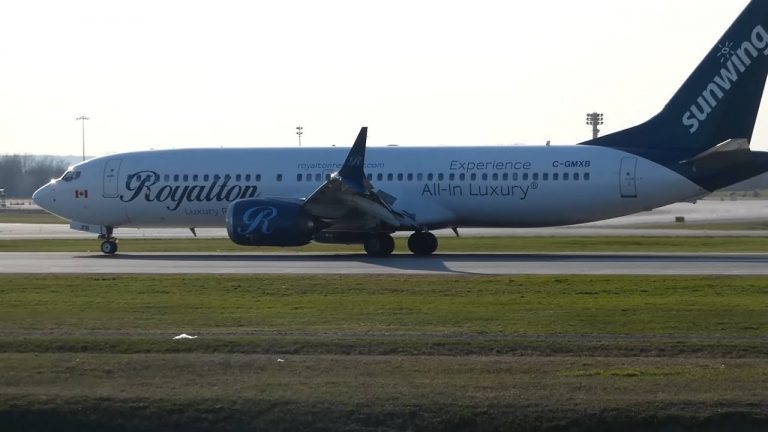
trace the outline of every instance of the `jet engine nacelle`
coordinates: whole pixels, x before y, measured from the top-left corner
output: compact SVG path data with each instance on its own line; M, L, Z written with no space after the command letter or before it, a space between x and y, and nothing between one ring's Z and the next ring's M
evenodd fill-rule
M289 200L252 198L234 201L228 207L226 219L227 231L230 239L237 244L247 246L301 246L309 243L315 233L320 230L316 226L314 218L305 211L300 204Z

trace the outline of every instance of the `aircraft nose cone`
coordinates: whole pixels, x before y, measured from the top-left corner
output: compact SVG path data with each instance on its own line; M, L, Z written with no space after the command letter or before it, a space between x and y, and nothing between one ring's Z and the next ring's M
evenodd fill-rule
M33 193L32 198L35 204L44 209L49 210L53 201L52 200L52 184L49 183L43 186Z

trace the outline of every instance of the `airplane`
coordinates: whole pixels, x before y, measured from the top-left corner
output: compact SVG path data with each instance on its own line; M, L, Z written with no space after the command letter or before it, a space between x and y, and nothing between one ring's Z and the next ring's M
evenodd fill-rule
M95 158L75 165L34 193L33 201L48 211L71 221L70 228L97 234L104 254L117 253L116 228L181 227L225 227L232 242L249 246L300 246L312 242L362 245L369 256L388 257L394 250L393 232L411 232L407 245L413 254L425 256L437 251L438 242L432 231L445 228L482 227L544 227L579 224L632 214L679 202L692 202L714 191L768 171L768 153L749 149L768 71L768 0L752 0L658 115L637 126L570 146L366 147L367 127L361 129L351 149L317 148L180 149L130 152Z

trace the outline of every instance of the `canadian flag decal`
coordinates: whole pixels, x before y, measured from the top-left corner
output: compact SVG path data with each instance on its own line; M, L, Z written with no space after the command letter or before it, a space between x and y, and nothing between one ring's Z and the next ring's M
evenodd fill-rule
M75 190L75 198L88 198L88 190Z

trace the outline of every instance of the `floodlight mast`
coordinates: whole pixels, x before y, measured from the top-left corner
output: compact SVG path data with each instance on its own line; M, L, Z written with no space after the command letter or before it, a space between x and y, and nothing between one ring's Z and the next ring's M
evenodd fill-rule
M81 121L82 125L82 158L84 162L85 160L85 141L84 122L90 118L88 117L87 117L83 115L83 116L76 118L77 121Z
M604 124L604 115L601 113L594 112L586 115L587 119L586 120L586 124L592 126L593 139L596 139L599 135L600 131L598 127L599 126Z
M298 137L298 142L300 148L301 146L301 138L303 134L303 127L301 126L297 126L296 128L297 132L296 133Z

